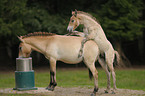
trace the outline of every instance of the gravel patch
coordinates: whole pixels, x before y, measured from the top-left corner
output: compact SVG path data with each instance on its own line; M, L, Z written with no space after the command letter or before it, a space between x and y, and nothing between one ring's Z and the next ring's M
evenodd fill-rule
M92 91L94 90L92 88L82 87L84 88L80 87L67 88L65 87L66 88L62 87L56 87L54 91L49 91L44 88L40 87L36 87L39 89L37 90L33 90L21 91L13 90L12 88L0 89L0 93L5 93L20 94L26 93L31 94L43 95L46 96L44 95L49 96L90 96ZM139 90L122 89L118 89L116 92L116 94L112 94L111 92L106 94L105 91L104 93L105 88L100 88L96 95L97 96L145 96L145 91Z

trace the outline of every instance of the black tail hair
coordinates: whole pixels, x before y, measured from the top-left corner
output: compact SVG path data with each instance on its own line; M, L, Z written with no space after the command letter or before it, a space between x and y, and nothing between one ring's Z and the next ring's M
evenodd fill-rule
M91 69L87 69L89 70L89 76L89 77L91 81L93 76L91 71L90 70Z

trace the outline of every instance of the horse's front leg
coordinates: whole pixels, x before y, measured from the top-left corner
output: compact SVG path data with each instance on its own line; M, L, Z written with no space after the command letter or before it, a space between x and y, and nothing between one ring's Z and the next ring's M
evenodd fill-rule
M54 58L50 58L50 83L46 89L52 91L53 91L56 85L57 85L56 80L56 60Z

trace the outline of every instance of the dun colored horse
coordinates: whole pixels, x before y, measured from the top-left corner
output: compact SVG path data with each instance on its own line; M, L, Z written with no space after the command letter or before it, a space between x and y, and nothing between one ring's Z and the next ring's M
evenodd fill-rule
M89 41L87 40L92 40L98 45L100 53L104 56L105 56L105 62L100 59L99 59L101 64L102 63L103 63L103 67L106 71L106 72L108 79L108 83L106 92L107 94L109 90L110 92L110 73L107 68L107 66L108 66L112 74L113 80L113 90L114 88L113 92L117 89L116 86L116 78L113 65L114 59L116 54L118 62L119 60L119 56L118 52L114 50L112 45L111 44L107 39L103 30L101 26L96 20L94 17L87 13L80 11L74 10L76 11L72 11L72 18L71 16L70 20L67 30L72 31L72 32L81 24L85 25L84 26L83 32L85 33L85 37L82 41L81 47L78 57L81 57L82 55L83 50L82 50L84 46L85 42Z
M38 32L36 33L32 33L25 36L21 36L17 38L19 38L21 42L19 46L19 57L29 57L32 50L38 51L39 52L43 54L50 62L50 83L47 88L48 90L52 90L52 92L57 84L56 81L56 61L59 61L57 60L70 64L76 64L82 61L84 61L84 62L92 74L94 78L94 86L95 84L94 90L92 94L95 94L98 89L98 73L95 67L95 62L99 56L100 53L98 47L96 43L90 40L84 44L83 53L83 57L78 58L79 51L81 47L81 42L83 39L83 37L69 36L60 35L56 35L51 33Z

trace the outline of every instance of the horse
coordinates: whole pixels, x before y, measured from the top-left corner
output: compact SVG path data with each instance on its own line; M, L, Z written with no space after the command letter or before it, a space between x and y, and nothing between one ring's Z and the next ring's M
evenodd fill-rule
M98 90L98 72L95 67L95 62L97 61L97 57L98 59L100 53L98 47L96 43L90 40L84 44L83 53L83 57L79 58L78 57L79 51L81 47L81 42L83 39L83 37L70 36L51 34L53 33L40 32L36 32L23 36L18 36L18 37L21 42L19 46L19 58L29 57L32 50L34 50L41 53L49 60L50 64L50 82L47 88L46 89L53 91L56 85L57 85L56 80L56 61L61 61L65 63L72 64L76 64L82 61L83 61L89 70L90 79L93 75L94 79L94 85L95 85L93 93L91 93L95 95L97 90Z
M104 92L108 93L110 90L110 73L107 68L108 65L110 71L111 71L113 79L113 92L115 93L116 88L117 90L116 83L116 76L114 70L113 64L115 56L116 55L118 63L117 61L118 65L119 63L120 58L118 52L114 50L112 44L108 41L106 36L101 26L98 22L97 20L96 22L96 18L95 18L91 15L85 12L74 10L76 11L72 11L72 15L69 22L67 29L69 32L73 32L80 24L84 25L83 31L85 35L85 36L81 43L81 49L80 49L78 57L81 57L82 56L84 44L89 40L92 40L98 45L99 49L101 55L105 56L105 62L100 59L99 60L100 63L103 63L103 67L106 71L106 74L108 78L107 87L106 91Z

